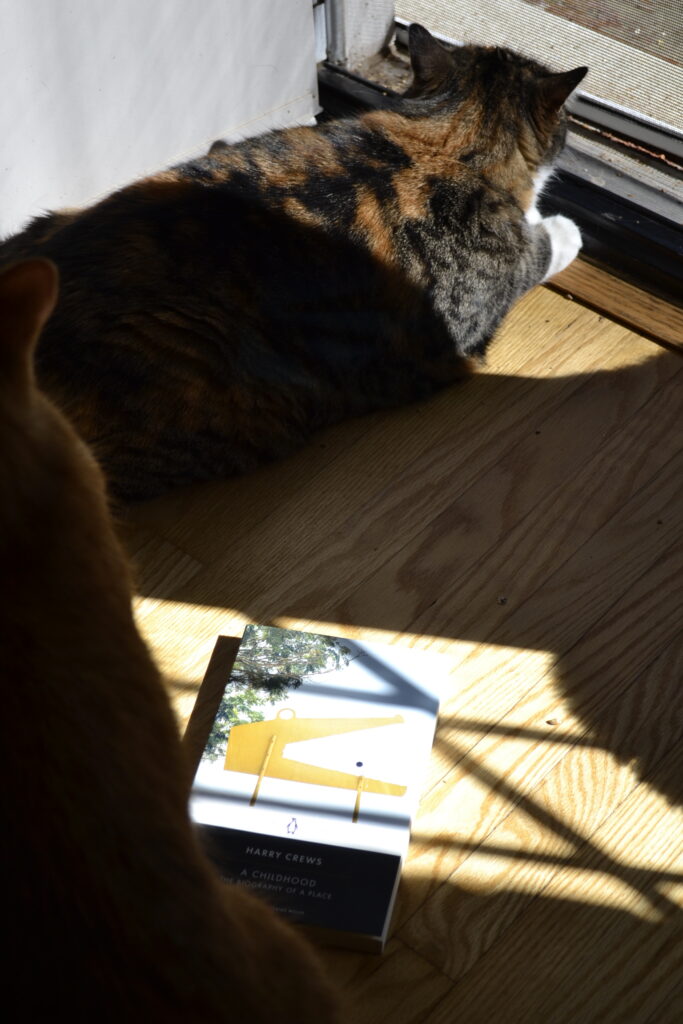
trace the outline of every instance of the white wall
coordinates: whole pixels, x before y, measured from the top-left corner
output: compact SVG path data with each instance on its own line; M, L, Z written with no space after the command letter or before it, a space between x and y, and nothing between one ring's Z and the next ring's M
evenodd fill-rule
M312 0L0 0L0 238L17 229L30 217L46 210L88 202L135 178L202 152L215 138L238 138L274 127L310 122L318 110Z

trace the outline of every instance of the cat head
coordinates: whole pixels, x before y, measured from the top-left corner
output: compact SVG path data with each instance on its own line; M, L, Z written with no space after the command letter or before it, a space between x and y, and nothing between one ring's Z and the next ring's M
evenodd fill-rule
M501 47L469 45L447 47L438 41L422 25L412 24L409 30L409 49L414 81L403 96L416 102L416 111L440 113L450 117L466 105L469 119L478 118L481 135L516 141L530 167L550 164L563 145L566 132L565 101L582 80L589 69L581 67L562 73L554 73L538 62Z

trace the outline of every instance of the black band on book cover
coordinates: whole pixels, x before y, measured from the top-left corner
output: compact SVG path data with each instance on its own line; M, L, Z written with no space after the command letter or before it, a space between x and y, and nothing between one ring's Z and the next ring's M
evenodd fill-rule
M208 854L227 881L243 885L261 895L279 912L297 924L341 932L346 931L379 937L384 933L400 866L400 858L396 855L274 837L231 829L204 825L198 829Z

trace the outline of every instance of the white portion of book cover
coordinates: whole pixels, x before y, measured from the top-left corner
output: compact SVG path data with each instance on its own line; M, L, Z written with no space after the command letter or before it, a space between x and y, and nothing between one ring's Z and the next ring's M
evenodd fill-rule
M397 646L324 638L343 647L344 656L333 670L306 673L282 697L261 707L262 721L234 723L228 736L227 757L205 754L196 773L191 802L192 815L196 823L403 856L408 845L410 822L418 803L434 734L440 694L444 692L449 669L442 656ZM279 640L294 632L271 628L265 634ZM238 683L229 681L225 689L228 696ZM264 627L247 627L243 645L252 631Z

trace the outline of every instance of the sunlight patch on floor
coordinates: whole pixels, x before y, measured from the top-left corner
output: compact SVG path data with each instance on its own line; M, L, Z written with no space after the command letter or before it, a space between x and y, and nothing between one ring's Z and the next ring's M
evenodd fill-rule
M523 653L524 657L531 660L528 665L534 675L540 671L545 672L554 664L553 652L532 650L493 644L484 644L480 641L405 631L399 632L382 629L350 625L345 623L325 620L303 619L281 616L275 618L272 624L281 627L341 636L359 641L397 645L442 654L450 659L454 670L465 671L468 679L477 669L463 666L486 651L490 652L500 667L511 657Z
M625 879L600 872L562 866L562 880L539 890L533 873L526 881L513 880L499 868L496 874L500 880L498 884L491 888L485 875L473 876L458 872L454 879L459 887L481 896L493 896L498 893L516 892L527 895L537 895L545 899L551 898L559 902L589 905L627 912L646 922L654 924L662 922L665 915L654 903L655 896L640 891Z

